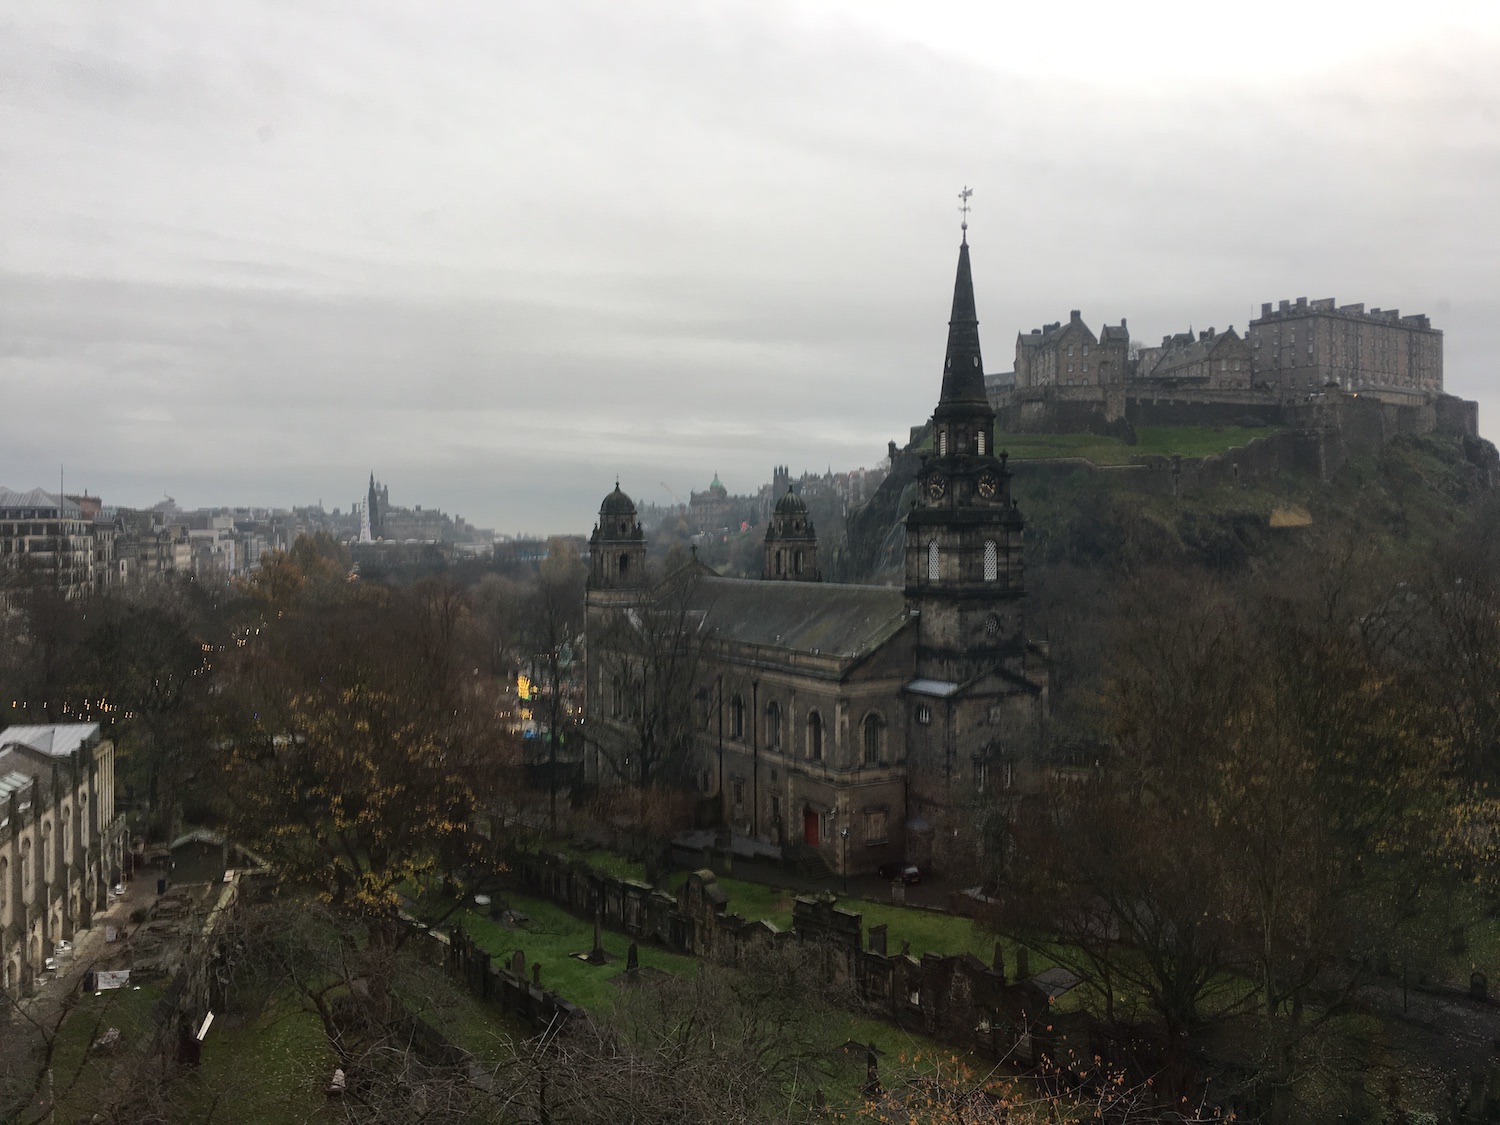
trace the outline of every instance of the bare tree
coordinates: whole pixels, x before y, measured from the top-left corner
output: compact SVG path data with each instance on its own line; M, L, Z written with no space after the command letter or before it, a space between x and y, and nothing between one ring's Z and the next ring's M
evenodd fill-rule
M600 663L600 681L608 705L627 733L622 745L596 738L594 744L617 778L644 790L656 784L681 785L697 732L694 704L706 637L704 626L705 613L699 569L690 565L670 573L637 607L617 613L597 638L591 638L590 658Z

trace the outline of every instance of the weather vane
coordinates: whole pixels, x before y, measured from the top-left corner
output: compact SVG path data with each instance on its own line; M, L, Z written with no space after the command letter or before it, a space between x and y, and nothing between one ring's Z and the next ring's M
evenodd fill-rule
M961 226L962 231L966 232L967 228L967 215L971 209L968 201L974 192L966 185L959 194L961 205L959 209L963 215Z

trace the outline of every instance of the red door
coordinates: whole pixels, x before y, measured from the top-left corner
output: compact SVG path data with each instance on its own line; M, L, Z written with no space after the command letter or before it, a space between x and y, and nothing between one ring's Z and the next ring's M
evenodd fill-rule
M819 843L819 817L817 812L809 808L804 808L804 841L808 846L817 847Z

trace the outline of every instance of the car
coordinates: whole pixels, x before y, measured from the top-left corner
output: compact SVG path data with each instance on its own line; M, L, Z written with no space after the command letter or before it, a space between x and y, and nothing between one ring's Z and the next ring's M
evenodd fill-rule
M881 878L894 882L898 881L906 885L918 884L921 880L919 868L915 865L902 862L881 864L877 870Z

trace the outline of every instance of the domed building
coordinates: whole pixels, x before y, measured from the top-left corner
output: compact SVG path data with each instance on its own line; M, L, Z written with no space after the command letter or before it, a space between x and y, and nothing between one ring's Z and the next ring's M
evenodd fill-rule
M922 460L916 496L906 521L906 578L904 588L822 583L816 533L805 502L790 486L775 504L766 536L762 580L728 579L697 563L652 585L642 575L645 546L630 499L617 487L601 504L588 589L587 770L596 783L691 782L705 801L716 800L720 821L773 855L791 849L820 857L831 872L864 872L892 862L911 862L957 873L982 850L983 817L1024 789L1045 708L1047 678L1039 653L1023 636L1023 519L1012 497L1005 456L993 448L995 415L986 395L966 235L960 247L932 452Z
M770 519L765 539L765 558L763 578L767 580L816 581L820 580L816 532L806 504L789 484L787 491L777 502Z
M643 531L638 522L636 505L622 490L617 479L614 490L606 496L601 504L598 521L590 537L591 570L588 585L591 590L616 590L633 588L643 579L646 547Z

